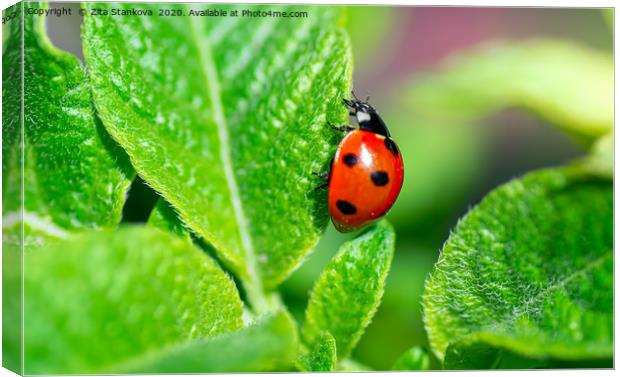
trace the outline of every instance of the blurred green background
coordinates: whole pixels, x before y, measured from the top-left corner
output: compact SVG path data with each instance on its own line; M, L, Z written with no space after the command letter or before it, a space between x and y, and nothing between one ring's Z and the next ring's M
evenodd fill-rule
M563 164L585 154L584 141L574 139L549 124L549 117L503 98L501 91L506 89L506 83L490 80L467 86L465 92L450 98L454 106L442 112L441 108L426 109L422 107L428 91L421 84L431 76L430 87L453 62L452 58L491 43L509 48L531 39L546 38L583 46L597 54L613 54L612 12L598 9L537 8L414 7L348 6L347 26L352 40L354 56L354 89L360 98L371 96L370 102L378 109L402 151L405 161L405 181L402 193L388 217L397 230L397 248L382 304L352 357L374 369L387 370L403 352L415 345L427 346L422 320L421 297L426 279L450 230L465 212L496 186L533 169ZM339 234L331 225L316 249L282 287L284 299L295 316L302 320L310 289L323 268L342 242L355 236ZM49 36L58 47L82 56L79 36L80 18L49 18L48 23ZM124 221L144 221L145 209L152 207L157 196L138 179L132 186L124 213ZM499 71L500 76L509 78L520 61L503 66L480 67ZM477 97L488 101L486 111L473 110L474 116L467 111L468 102L476 102ZM544 61L537 61L551 72L558 68ZM583 65L583 72L586 82L588 77L590 65ZM465 106L462 117L453 109ZM66 5L77 8L77 3Z

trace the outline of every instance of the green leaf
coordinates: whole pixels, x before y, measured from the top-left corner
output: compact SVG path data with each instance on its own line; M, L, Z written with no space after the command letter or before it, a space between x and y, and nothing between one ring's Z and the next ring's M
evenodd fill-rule
M305 341L311 346L315 346L323 332L329 332L336 340L339 359L346 357L356 345L377 309L383 294L385 282L393 256L395 235L391 226L384 220L373 226L353 240L343 244L337 254L329 263L317 281L311 294L302 331Z
M24 162L24 210L28 217L66 229L98 228L115 226L119 222L126 191L134 174L123 151L109 137L95 114L91 98L89 83L85 72L77 58L52 46L45 33L45 17L25 14L23 35L24 69ZM3 146L3 189L7 189L3 197L3 212L8 218L17 216L21 206L19 191L21 184L18 180L21 167L21 109L10 106L4 109ZM21 59L21 33L11 33L3 60L3 96L9 104L14 104L14 96L21 97L21 83L15 59ZM29 3L30 8L41 7L36 3Z
M314 191L317 183L310 172L325 170L338 138L325 123L344 123L348 117L340 99L348 94L351 71L351 60L348 38L339 24L340 10L335 7L268 6L271 11L308 11L308 18L292 18L202 17L190 16L189 11L209 9L210 5L164 5L184 13L187 17L86 17L83 32L85 58L88 63L96 105L107 131L124 147L140 176L175 208L186 225L213 245L225 263L246 282L250 297L263 286L273 288L287 276L316 244L328 221L323 193ZM266 10L261 6L244 5L239 7L221 5L220 10ZM87 4L101 9L132 8L132 4ZM163 5L143 6L157 13ZM259 308L263 303L254 301Z
M539 171L509 182L492 192L460 221L445 244L431 275L427 281L423 301L425 325L433 351L442 361L449 345L459 345L456 353L461 360L472 360L469 366L474 367L475 354L484 347L500 348L533 359L587 360L612 358L613 352L613 187L609 181L585 174L579 169L565 168ZM462 344L472 344L469 349Z
M430 370L430 358L427 352L421 347L415 346L410 349L401 356L395 363L391 369L401 371L426 370Z
M147 224L163 230L169 231L180 236L190 238L190 234L186 227L185 227L175 211L164 199L158 199L155 206L148 219Z
M300 355L298 361L299 367L302 371L325 372L334 370L337 362L337 358L336 341L332 335L327 332L323 332L318 338L313 349L309 352Z
M293 319L282 310L274 314L266 317L236 332L227 334L204 340L195 340L167 349L151 353L143 357L112 369L110 373L121 373L125 374L140 373L198 373L263 372L286 371L291 370L297 344L297 330Z
M45 33L45 17L23 14L23 4L19 4L4 11L3 15L14 12L17 16L3 25L3 111L2 122L3 284L3 365L22 375L22 292L22 251L69 237L74 229L114 227L119 221L126 191L134 174L125 154L109 137L95 114L88 79L78 59L52 46ZM30 8L42 7L37 3L27 3Z
M464 53L450 60L443 70L420 80L410 95L410 104L424 114L441 114L448 119L478 119L505 107L515 106L527 108L542 116L555 125L570 132L592 139L608 133L613 128L613 63L612 54L569 42L556 40L534 39L529 41L504 43L500 42L482 45L478 49Z
M4 16L15 15L12 20L3 25L2 87L2 214L19 211L22 203L22 177L21 136L22 132L21 115L22 72L23 68L22 56L22 35L23 25L21 16L22 4L17 4L2 11Z
M448 346L444 360L443 367L448 370L488 369L494 369L498 367L500 355L501 351L493 346L483 342L457 342ZM535 367L533 366L522 366L525 367Z
M186 240L150 227L125 227L113 232L89 233L25 253L24 303L26 374L99 373L111 366L156 350L174 346L192 339L201 339L241 328L242 305L233 281L206 255Z
M525 355L514 352L500 345L495 347L493 344L492 335L488 337L486 335L478 337L473 336L458 342L450 344L447 349L443 364L443 369L454 370L493 369L539 369L544 368L548 369L571 368L613 368L613 359L609 358L588 358L576 360L570 360L543 358Z
M23 246L23 250L31 250L47 244L67 239L76 233L64 229L51 222L28 213L21 214L16 213L4 217L2 226L3 236L3 245L10 245L17 248L21 251Z

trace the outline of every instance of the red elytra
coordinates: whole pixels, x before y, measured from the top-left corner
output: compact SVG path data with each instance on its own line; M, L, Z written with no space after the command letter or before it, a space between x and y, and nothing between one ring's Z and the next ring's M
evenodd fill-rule
M348 133L341 142L333 160L330 174L328 190L328 207L332 221L337 229L342 232L348 232L361 228L386 214L396 200L402 187L404 175L404 167L401 153L391 138L377 133L360 129Z

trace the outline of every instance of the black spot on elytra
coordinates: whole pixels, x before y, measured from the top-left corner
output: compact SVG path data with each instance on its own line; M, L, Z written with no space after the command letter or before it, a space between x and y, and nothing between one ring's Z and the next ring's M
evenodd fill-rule
M389 178L387 172L383 171L376 171L372 173L371 173L370 177L373 182L376 186L384 186L388 184L389 180Z
M342 161L349 167L353 167L357 162L357 156L354 154L350 153L343 156Z
M355 206L349 202L344 200L337 200L336 203L337 208L339 209L342 214L347 215L351 215L355 214L357 210Z
M396 145L392 139L388 137L387 137L384 139L384 143L386 147L390 150L395 157L397 157L399 153L398 149Z

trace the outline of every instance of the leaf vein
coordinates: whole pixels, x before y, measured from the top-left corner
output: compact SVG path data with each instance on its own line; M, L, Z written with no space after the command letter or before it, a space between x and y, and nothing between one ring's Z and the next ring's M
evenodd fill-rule
M247 267L248 273L255 287L262 291L260 279L258 276L257 263L247 220L243 209L243 205L236 180L234 175L231 156L227 122L224 113L218 76L208 43L200 43L199 32L203 21L192 16L191 21L192 38L198 51L203 74L207 83L208 95L211 99L213 110L213 117L216 124L220 141L220 156L224 169L226 179L242 243L246 258L248 262Z

